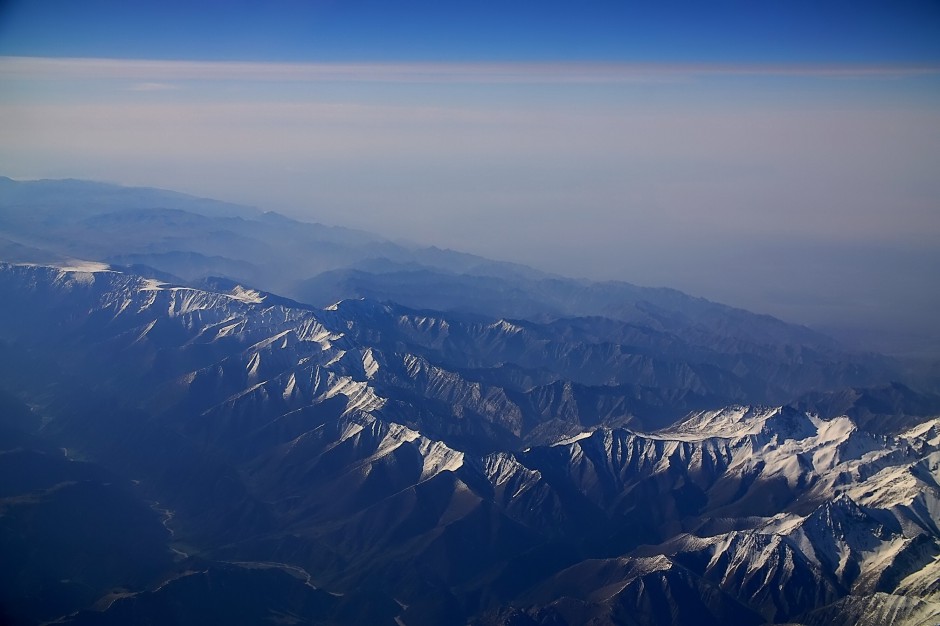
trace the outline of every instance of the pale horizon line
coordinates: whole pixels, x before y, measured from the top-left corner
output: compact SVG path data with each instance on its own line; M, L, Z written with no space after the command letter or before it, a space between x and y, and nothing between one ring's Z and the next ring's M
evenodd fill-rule
M343 82L434 83L464 83L595 84L694 79L698 77L753 76L892 80L907 77L940 75L940 65L819 63L768 64L762 63L696 63L544 61L536 62L293 62L168 60L62 57L0 56L0 79L121 79L144 80L153 85L170 80L336 81Z

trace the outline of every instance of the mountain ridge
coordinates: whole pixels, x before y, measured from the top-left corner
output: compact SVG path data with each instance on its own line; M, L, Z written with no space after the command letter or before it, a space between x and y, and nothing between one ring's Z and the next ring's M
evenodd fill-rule
M940 614L940 398L890 359L850 349L810 329L670 290L570 279L454 251L403 245L369 233L314 224L182 194L69 181L2 181L0 187L0 461L15 469L0 486L0 558L15 585L0 593L0 618L12 616L20 623L119 624L134 614L179 624L204 622L206 611L248 622L420 624L610 624L793 623L931 624ZM120 519L137 520L114 535L148 529L138 564L97 545ZM68 573L86 548L110 566ZM22 530L48 511L60 511L64 526ZM81 526L84 506L97 506L94 526Z
M367 300L344 301L326 309L304 306L228 282L206 291L87 263L64 267L0 264L0 360L3 376L44 418L28 428L43 441L89 458L134 483L139 496L158 503L165 526L174 532L166 548L176 569L205 571L231 563L278 563L308 572L316 590L349 595L357 588L381 590L360 599L360 610L409 624L442 623L580 622L622 623L646 614L646 623L690 623L700 614L760 623L854 611L864 593L874 590L899 609L894 624L937 610L938 592L930 577L940 561L940 469L936 419L925 415L897 435L869 420L866 431L846 415L825 419L793 407L759 406L760 388L741 388L743 402L727 402L722 385L739 375L689 377L699 365L664 367L608 338L635 334L640 327L594 319L550 322L466 319ZM186 601L185 586L137 586L129 599L67 618L77 623L112 623L128 606ZM741 364L759 356L774 374L808 367L785 351L720 340L722 350L753 350ZM684 356L682 338L659 331L647 333L651 354ZM673 408L669 418L652 420L635 395L641 391ZM679 401L693 381L716 394L691 411ZM319 593L322 619L355 623L336 602ZM231 571L232 580L255 576L263 588L280 573ZM266 611L284 605L276 596L251 596ZM789 378L794 399L806 393L797 376ZM721 371L726 353L715 350L714 370Z

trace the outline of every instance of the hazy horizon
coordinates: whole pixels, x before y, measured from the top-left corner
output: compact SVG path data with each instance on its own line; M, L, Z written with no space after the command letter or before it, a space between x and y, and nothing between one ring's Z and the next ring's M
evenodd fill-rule
M912 348L940 337L934 311L940 304L940 20L934 5L912 2L889 7L797 3L784 10L732 4L710 9L683 4L679 13L588 5L577 10L549 2L537 12L518 5L463 7L456 18L426 3L405 3L398 11L370 3L276 3L266 11L239 4L225 9L174 5L139 11L101 0L79 10L60 2L7 2L0 13L0 173L15 178L76 178L158 187L275 210L288 215L526 264L559 274L666 287L816 327L913 337Z

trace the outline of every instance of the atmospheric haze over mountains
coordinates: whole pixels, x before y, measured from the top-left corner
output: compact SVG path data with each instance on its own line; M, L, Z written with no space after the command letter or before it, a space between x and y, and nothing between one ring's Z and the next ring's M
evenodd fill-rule
M72 180L0 180L0 621L16 624L169 625L278 623L490 626L579 624L704 626L778 624L881 626L930 626L940 619L940 401L936 372L831 339L809 328L668 289L575 279L463 252L390 240L386 234L299 221L274 212L157 189Z
M936 355L939 333L931 313L940 303L939 271L940 123L940 75L933 69L863 66L558 63L260 63L9 58L0 59L5 86L0 96L0 171L15 178L74 177L169 188L278 211L300 219L363 229L390 238L455 249L525 264L562 275L669 287L824 329L873 348L901 354Z

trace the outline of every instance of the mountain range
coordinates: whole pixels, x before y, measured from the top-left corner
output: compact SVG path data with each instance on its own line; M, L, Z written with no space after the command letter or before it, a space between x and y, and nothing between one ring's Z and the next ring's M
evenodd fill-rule
M814 331L672 291L576 280L450 251L420 247L178 194L73 181L3 181L0 187L0 467L0 619L23 624L369 623L382 624L936 624L940 613L940 397L890 358L854 351Z

